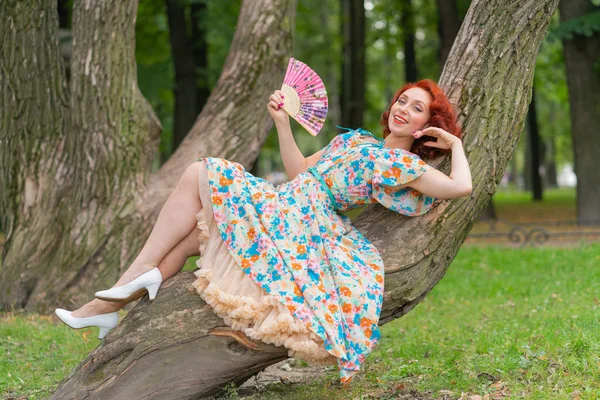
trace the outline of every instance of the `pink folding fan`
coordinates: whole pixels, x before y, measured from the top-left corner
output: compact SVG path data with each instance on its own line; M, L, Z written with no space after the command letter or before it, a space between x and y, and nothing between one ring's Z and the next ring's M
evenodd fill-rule
M314 136L318 134L325 121L328 109L328 102L327 93L322 80L312 69L302 62L290 57L287 70L281 90L285 95L283 109L310 133Z

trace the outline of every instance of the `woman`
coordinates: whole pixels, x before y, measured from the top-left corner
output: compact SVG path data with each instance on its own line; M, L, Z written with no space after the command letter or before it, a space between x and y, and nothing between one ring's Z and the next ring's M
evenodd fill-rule
M240 164L220 158L204 157L188 167L164 205L147 242L134 262L112 288L96 293L96 299L73 312L57 309L56 314L70 327L100 326L100 339L117 324L117 309L148 292L152 301L161 283L178 272L189 256L200 255L194 288L228 325L254 339L287 347L289 355L319 365L338 364L342 383L348 383L380 338L378 324L383 296L383 263L378 251L340 212L375 202L401 214L411 216L422 215L433 208L435 199L453 199L471 194L471 178L454 113L444 94L432 80L404 85L396 94L390 106L381 118L384 134L383 140L360 128L337 135L325 148L306 158L300 152L293 138L287 113L280 109L286 99L279 89L271 95L267 108L276 124L284 166L291 180L276 187L264 179L252 176ZM448 177L420 159L450 152L452 156L452 172Z

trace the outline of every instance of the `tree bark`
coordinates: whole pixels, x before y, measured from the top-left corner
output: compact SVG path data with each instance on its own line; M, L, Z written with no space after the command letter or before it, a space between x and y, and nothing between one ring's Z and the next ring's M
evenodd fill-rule
M600 136L597 132L600 125L600 65L600 33L595 30L591 36L576 35L571 39L564 39L563 43L569 96L571 127L575 167L577 178L577 220L580 225L595 225L600 224L600 175L597 171L600 166ZM559 7L560 21L564 22L600 9L588 0L573 0L571 1L561 1Z
M443 201L432 211L420 217L404 217L375 204L368 206L353 223L381 252L386 268L384 303L379 323L384 324L403 315L419 303L443 276L471 228L494 193L512 155L521 132L530 99L536 57L551 17L557 5L557 0L526 0L519 2L490 3L484 0L474 0L466 16L439 83L456 106L465 133L463 143L473 172L474 190L471 197ZM169 399L182 398L198 398L216 393L227 381L242 382L259 370L285 358L285 350L247 340L241 333L229 329L209 311L199 296L188 291L194 276L186 271L164 283L158 296L152 304L143 299L104 340L101 345L62 382L53 398L126 399L133 397ZM247 25L240 23L232 51L221 81L230 75L234 57L240 50L236 44ZM429 161L447 174L450 169L450 159ZM174 157L161 172L177 169ZM195 128L189 137L190 143L198 132ZM243 13L250 8L246 1ZM241 154L231 152L235 159Z
M56 1L3 2L1 14L8 23L2 23L3 74L8 73L2 80L3 103L0 107L4 124L2 128L2 162L1 186L10 189L2 193L1 213L8 222L0 276L0 304L2 308L23 307L34 309L43 304L54 303L60 293L114 281L115 274L103 281L101 276L109 270L117 271L120 257L127 257L129 245L135 247L138 238L124 244L120 235L124 226L141 221L128 219L136 192L143 185L159 135L159 125L149 105L138 90L134 53L134 23L137 7L135 2L76 2L73 11L73 38L70 88L68 92L57 42L58 27ZM109 249L120 250L102 254Z
M341 23L343 41L342 54L342 78L341 82L340 99L341 114L342 126L355 127L363 126L363 115L365 107L365 13L363 0L342 0L342 25Z
M260 104L282 81L291 52L295 13L295 1L269 0L246 2L223 73L195 125L174 154L155 175L149 176L150 164L158 144L159 126L150 107L137 90L134 55L134 27L136 2L76 2L74 13L74 38L70 103L65 93L56 38L57 19L56 4L48 0L42 5L15 1L1 3L2 16L16 22L0 24L2 43L2 94L13 90L14 96L1 96L2 141L11 146L0 146L2 169L0 213L7 228L0 279L0 309L18 308L47 313L56 307L73 308L91 299L94 292L112 286L143 245L164 202L175 186L177 179L189 164L206 154L234 160L247 167L252 164L272 125L272 121ZM8 50L22 43L27 51L13 52ZM32 30L29 26L43 27L44 31ZM13 74L4 79L5 70ZM19 119L7 117L21 114Z
M416 82L418 79L418 74L415 45L415 28L414 15L412 5L412 0L400 0L399 9L400 7L400 24L405 57L404 59L405 63L405 82Z
M440 39L440 44L439 55L438 55L440 66L445 64L461 24L459 18L456 0L436 0L438 19L438 32Z

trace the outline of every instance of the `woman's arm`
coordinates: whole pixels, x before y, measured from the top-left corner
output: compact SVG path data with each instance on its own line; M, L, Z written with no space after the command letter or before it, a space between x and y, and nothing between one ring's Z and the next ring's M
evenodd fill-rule
M281 157L287 174L290 180L299 174L307 170L306 160L305 158L299 149L296 143L291 130L289 119L286 121L276 121L275 123L278 134L280 151Z
M288 115L281 107L284 101L284 93L280 90L276 90L270 97L270 102L266 105L269 112L274 121L278 135L281 157L287 174L289 179L293 179L298 174L306 171L307 167L305 158L299 149L292 134L289 117Z
M426 195L441 199L449 199L463 197L470 195L472 191L472 180L469 165L460 139L439 128L427 128L425 134L439 138L436 142L426 142L425 144L432 147L445 148L450 148L452 152L452 170L449 177L437 169L433 168L424 173L418 178L410 182L405 185L413 188ZM420 133L414 137L419 137L424 133Z

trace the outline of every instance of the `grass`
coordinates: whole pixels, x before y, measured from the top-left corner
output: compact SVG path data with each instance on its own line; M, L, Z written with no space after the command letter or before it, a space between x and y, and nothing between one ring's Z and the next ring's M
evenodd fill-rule
M382 340L348 390L340 387L337 369L333 366L323 377L306 384L272 384L252 395L241 397L233 386L221 398L268 399L386 399L403 398L467 399L478 395L485 399L515 398L520 399L600 399L600 245L575 241L570 248L543 247L522 249L494 246L478 247L466 244L461 249L442 280L417 307L406 315L382 327ZM20 398L39 399L48 397L63 378L98 345L97 329L71 330L52 317L20 313L0 313L0 398ZM548 190L542 203L531 202L529 194L507 191L496 193L494 201L499 217L514 221L575 218L574 190ZM184 270L195 269L195 257L189 259Z
M283 385L272 385L269 390L245 399L324 399L395 398L401 394L411 393L428 398L469 398L472 394L494 398L557 399L600 399L600 294L600 244L570 249L532 248L520 250L495 247L463 247L444 278L416 308L403 317L383 326L381 344L369 357L362 374L356 378L355 386L348 392L336 387L337 371L331 371L323 381L291 388Z
M568 249L540 248L517 249L466 246L462 248L443 279L417 307L405 316L383 326L381 343L369 356L363 370L349 389L339 388L337 370L331 369L324 377L309 384L295 385L275 384L245 399L327 399L393 398L402 393L417 393L424 398L459 398L461 394L478 395L492 394L515 398L538 399L600 399L600 268L600 244ZM45 316L4 313L0 317L0 392L8 396L38 399L49 395L63 377L98 344L95 329L71 330ZM229 390L228 398L236 398L235 390Z

